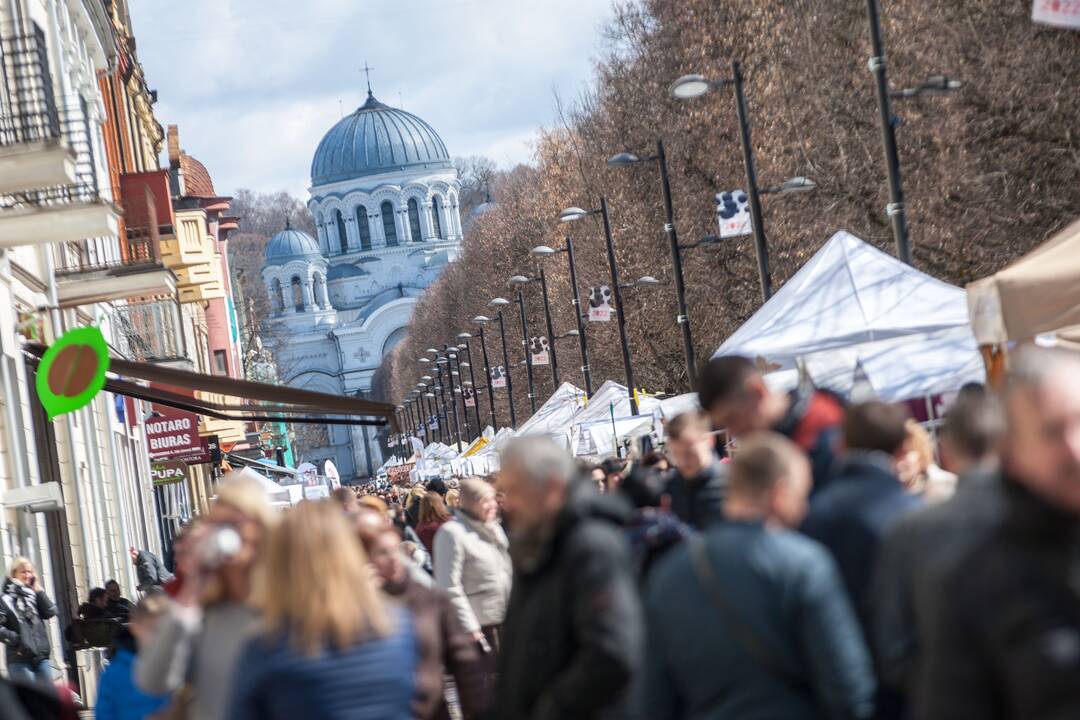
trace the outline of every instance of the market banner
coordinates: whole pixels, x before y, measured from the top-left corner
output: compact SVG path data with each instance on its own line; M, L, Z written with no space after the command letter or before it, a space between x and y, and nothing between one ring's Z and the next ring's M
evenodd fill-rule
M542 336L530 338L529 349L532 365L549 365L550 363L548 338Z
M438 430L438 417L434 415L429 417L428 423L428 427L430 431L434 431Z
M588 300L588 320L591 322L610 322L612 310L611 301L612 294L609 285L601 285L590 288Z
M403 464L387 468L387 477L388 481L395 485L405 485L409 484L410 474L415 467L415 463L403 463Z
M1068 29L1080 29L1080 0L1033 0L1032 18L1034 22Z
M465 387L462 390L462 394L465 407L475 407L476 404L475 395L472 389L473 388Z
M751 234L752 230L751 216L749 211L747 194L740 190L719 193L715 196L720 238L734 237Z
M506 377L506 368L502 365L491 367L491 386L494 388L504 388L507 386Z

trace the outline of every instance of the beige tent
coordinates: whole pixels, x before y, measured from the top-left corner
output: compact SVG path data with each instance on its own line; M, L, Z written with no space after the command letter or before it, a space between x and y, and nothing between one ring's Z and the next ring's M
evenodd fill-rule
M981 346L1002 346L1011 341L1025 341L1050 333L1056 333L1062 341L1077 340L1080 327L1080 219L1072 223L1045 243L997 273L967 285L968 303L974 335Z

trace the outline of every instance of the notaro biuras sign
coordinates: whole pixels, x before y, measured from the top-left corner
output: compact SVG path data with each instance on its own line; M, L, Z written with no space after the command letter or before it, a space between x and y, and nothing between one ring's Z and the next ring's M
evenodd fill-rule
M161 417L152 417L146 424L146 431L149 456L151 460L181 459L203 453L198 430L198 416L193 413L160 405L153 405L154 411Z

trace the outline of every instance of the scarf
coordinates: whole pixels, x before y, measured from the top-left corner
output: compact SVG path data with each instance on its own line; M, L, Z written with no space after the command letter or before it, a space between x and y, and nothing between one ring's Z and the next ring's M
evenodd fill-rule
M485 541L499 548L503 553L507 552L509 542L496 521L483 522L475 518L462 509L456 509L453 516L478 535Z
M31 624L38 622L38 614L36 593L30 588L15 578L11 578L6 588L6 592L19 618L24 622Z

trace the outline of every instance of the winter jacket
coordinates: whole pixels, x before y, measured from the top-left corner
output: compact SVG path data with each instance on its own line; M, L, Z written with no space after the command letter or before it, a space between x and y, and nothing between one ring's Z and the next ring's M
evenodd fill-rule
M365 641L344 649L326 647L313 656L295 648L286 637L278 634L258 637L250 641L242 651L232 686L231 698L220 714L230 720L333 720L344 718L351 720L409 720L417 658L417 642L408 612L399 608L393 611L394 630L389 636Z
M46 622L58 614L55 606L43 590L34 591L12 578L6 578L0 593L0 640L5 646L7 663L35 664L50 658L51 646Z
M419 523L416 527L415 531L425 550L433 554L434 542L434 536L445 522L434 521L433 522Z
M435 535L433 555L436 584L447 592L455 608L462 626L470 633L478 631L481 627L502 624L511 590L512 570L506 535L498 523L480 523L460 510L455 510L455 519L444 524Z
M813 482L812 494L819 492L831 481L835 464L836 446L845 411L843 400L833 393L825 390L809 390L800 388L789 393L790 403L787 412L774 426L773 430L788 437L806 453L811 463Z
M418 659L412 715L418 720L450 718L444 696L444 672L454 678L460 705L465 718L473 718L488 707L489 699L483 676L484 666L479 647L470 634L462 627L449 597L443 590L424 586L408 579L400 585L388 585L385 589L388 594L400 601L412 616L417 639Z
M678 469L672 470L667 483L666 492L671 502L670 510L683 522L696 529L701 530L723 519L723 503L726 492L726 467L715 458L712 463L695 476L686 478Z
M801 529L808 536L822 543L833 554L861 625L868 638L871 630L870 591L871 579L882 539L892 523L922 503L918 497L907 494L892 469L891 457L884 453L853 451L846 455L826 488L811 498L809 511Z
M872 644L879 668L881 682L897 691L915 694L922 649L937 631L932 625L943 597L941 589L945 580L972 546L981 540L1000 522L1004 509L1004 498L998 474L967 475L959 480L957 493L947 501L917 509L901 517L885 535L874 574L871 594L873 622Z
M149 550L141 550L136 554L135 565L139 590L144 592L153 587L160 587L175 577L168 571L160 559Z
M697 718L713 720L800 720L870 718L873 710L874 681L871 660L833 559L820 544L793 532L768 530L761 522L729 521L710 528L701 538L716 581L732 609L719 608L712 590L700 580L685 544L671 550L650 574L645 591L648 636L644 676L641 685L642 717L652 719ZM733 626L737 624L757 638L755 647ZM762 659L756 646L767 647L771 660ZM787 678L775 667L789 667Z
M150 695L140 690L135 684L134 673L135 655L131 644L118 649L99 679L97 702L95 709L95 720L142 720L153 713L160 711L169 704L171 696L167 694L157 695Z
M566 505L555 520L548 536L525 547L521 538L515 538L513 588L504 624L496 693L496 716L501 720L552 720L626 717L629 690L639 668L643 640L642 611L626 541L620 527L630 512L629 504L618 495L599 495L592 484L583 480L570 484Z
M918 720L1066 720L1080 717L1080 592L1076 578L1080 577L1080 516L1059 509L1006 478L1004 486L1005 515L989 533L977 540L954 566L940 589L941 600L929 644L924 650L914 716Z

